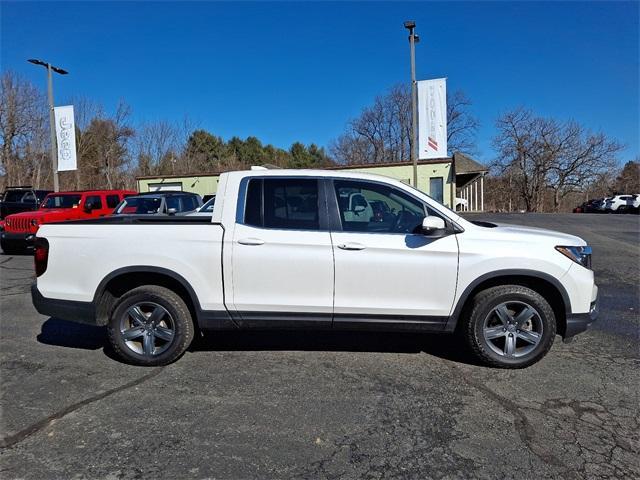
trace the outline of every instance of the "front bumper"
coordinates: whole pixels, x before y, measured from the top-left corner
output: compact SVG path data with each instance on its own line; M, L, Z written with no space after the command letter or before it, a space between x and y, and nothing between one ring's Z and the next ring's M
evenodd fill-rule
M574 336L587 330L592 323L596 321L599 315L599 304L597 296L591 303L589 313L569 314L566 319L566 327L564 337L564 341L570 341Z
M0 239L3 246L15 248L22 248L22 249L33 246L36 237L36 233L28 233L20 232L16 233L12 232L3 231L0 234Z
M32 302L38 313L59 319L85 324L96 325L96 310L93 302L85 302L46 298L39 291L37 287L37 283L33 283L31 287Z

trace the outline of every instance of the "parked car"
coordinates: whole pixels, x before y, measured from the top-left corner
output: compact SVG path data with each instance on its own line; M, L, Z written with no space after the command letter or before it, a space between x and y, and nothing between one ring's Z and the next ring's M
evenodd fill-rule
M608 213L633 213L637 211L640 206L640 195L635 194L633 195L616 195L607 199L604 208Z
M44 224L48 223L99 217L111 214L114 208L125 196L138 193L130 190L95 190L91 191L75 191L51 193L46 196L37 211L14 214L6 217L4 230L0 235L0 245L3 251L8 254L14 254L23 252L32 245L39 227Z
M513 368L526 367L541 359L549 350L557 333L567 340L586 329L597 318L597 288L591 268L591 248L577 236L534 228L467 221L425 194L389 177L350 172L297 170L223 172L220 179L212 217L190 216L114 216L96 220L43 225L37 235L35 261L37 282L32 289L33 304L41 314L106 327L113 350L125 361L142 365L164 365L181 357L198 331L260 328L459 332L478 358L490 366ZM391 215L376 217L373 202L383 202Z
M18 187L8 187L3 194L0 200L0 220L9 215L22 212L37 210L41 202L50 191L35 189L29 186L22 186Z
M128 197L121 202L115 209L113 215L173 215L181 213L192 212L202 205L202 198L197 194L186 192L154 192L150 193L142 193Z
M574 208L572 213L598 213L601 211L600 207L604 205L604 199L591 199Z

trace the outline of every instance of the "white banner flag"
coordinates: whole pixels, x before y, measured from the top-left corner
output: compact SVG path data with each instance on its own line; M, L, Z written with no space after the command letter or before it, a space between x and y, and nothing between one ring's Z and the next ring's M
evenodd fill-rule
M440 79L417 81L418 103L418 159L431 159L447 157L447 122L446 99L446 78Z
M68 171L77 169L74 114L73 105L68 106L54 107L55 126L57 142L58 164L57 171Z

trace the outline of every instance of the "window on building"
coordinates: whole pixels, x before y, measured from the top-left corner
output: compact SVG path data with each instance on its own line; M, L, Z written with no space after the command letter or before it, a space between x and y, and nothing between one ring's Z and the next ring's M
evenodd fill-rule
M443 177L434 177L430 179L430 196L435 200L443 204Z

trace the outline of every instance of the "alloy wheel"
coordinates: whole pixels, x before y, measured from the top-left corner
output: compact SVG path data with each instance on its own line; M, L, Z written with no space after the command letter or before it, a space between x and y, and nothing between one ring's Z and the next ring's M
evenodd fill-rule
M129 307L125 312L120 321L120 332L125 345L132 351L140 355L151 357L159 355L168 349L175 337L175 322L170 313L162 306L153 302L139 302Z
M495 353L503 357L514 358L525 356L534 350L543 338L543 322L538 311L532 306L522 301L508 301L498 305L488 314L483 323L482 332L489 348Z

